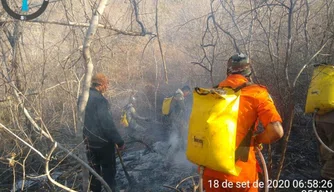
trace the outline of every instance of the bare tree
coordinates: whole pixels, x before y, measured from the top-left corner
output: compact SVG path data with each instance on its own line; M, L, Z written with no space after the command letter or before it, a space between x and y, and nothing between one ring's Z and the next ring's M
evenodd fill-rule
M91 19L89 28L87 30L85 38L83 45L83 53L85 61L85 75L80 99L78 101L78 110L77 131L78 129L77 136L79 138L83 138L82 132L83 130L83 125L85 118L85 108L88 100L89 94L89 89L93 71L94 66L92 60L90 49L91 44L94 36L97 30L100 18L103 13L105 8L108 1L106 0L101 0L98 5L97 9L93 13L93 15ZM88 191L89 177L88 171L83 165L82 169L83 173L83 191ZM87 159L85 149L82 145L80 155L83 160L87 163ZM105 185L108 191L111 191L110 187L107 185Z
M300 104L300 96L298 90L305 90L305 83L302 87L297 84L305 68L313 64L315 59L328 47L329 42L333 42L332 34L325 32L320 37L312 36L310 29L317 25L314 21L314 17L321 17L320 12L325 14L326 10L325 5L330 2L320 2L318 10L310 5L316 2L291 0L285 1L249 1L250 8L243 7L239 1L228 1L220 0L218 4L214 4L213 0L210 2L211 12L204 27L204 36L209 31L208 22L211 18L215 26L223 35L218 36L220 33L211 33L211 37L216 37L218 41L206 45L216 47L227 42L227 39L230 39L229 45L235 49L228 51L232 54L234 51L239 52L245 52L251 55L254 71L256 71L256 82L265 84L277 99L276 103L283 118L283 125L286 133L282 142L282 146L277 148L282 150L277 172L275 174L271 171L271 178L279 179L283 170L287 149L295 115L296 104ZM195 63L200 65L211 75L211 69L202 64L205 58L205 51L204 56L200 61ZM273 146L269 146L269 171L272 167L272 150ZM221 61L222 57L216 57L216 60ZM325 28L329 30L328 25L324 24ZM303 82L308 79L302 78ZM317 41L312 40L314 37Z
M245 52L251 57L256 78L254 82L264 84L268 88L282 117L286 135L279 143L270 145L268 153L270 176L277 179L287 176L285 167L292 167L286 161L291 158L290 146L295 143L290 141L298 125L305 116L300 110L303 106L313 64L325 61L332 62L334 45L333 0L316 1L312 0L260 0L240 1L215 0L181 1L177 0L165 1L130 0L98 1L72 0L62 1L54 0L42 15L34 20L22 22L12 19L1 9L0 14L0 120L2 125L0 129L0 171L0 180L16 188L24 189L25 183L18 187L15 183L20 180L25 181L35 176L40 177L53 174L56 169L64 173L61 177L71 178L65 186L73 190L78 190L83 183L87 189L88 180L79 184L77 178L81 165L75 163L85 157L82 139L82 130L85 104L87 100L89 83L93 71L102 71L110 78L111 87L105 95L110 101L115 119L120 116L120 112L128 97L135 92L140 96L141 103L138 110L148 114L155 114L157 122L161 116L159 112L163 98L173 92L178 87L187 83L193 86L213 86L224 78L226 61L230 55L236 52ZM57 190L51 178L47 186L52 190ZM66 184L60 179L53 179L59 183ZM77 106L78 97L82 98Z

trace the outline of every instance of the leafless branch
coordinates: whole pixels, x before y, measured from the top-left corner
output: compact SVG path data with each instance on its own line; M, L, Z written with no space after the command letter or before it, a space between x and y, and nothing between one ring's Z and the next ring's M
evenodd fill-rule
M63 84L70 82L77 82L76 80L73 80L69 81L60 82L57 84L52 86L45 89L40 92L35 92L27 94L24 95L24 97L32 96L34 95L38 95L42 93L45 93L57 87L62 85ZM0 103L3 102L4 102L8 101L12 99L12 97L8 96L7 97L0 99Z
M74 22L68 21L67 23L63 22L53 21L34 20L30 20L25 22L44 24L50 24L66 26L77 27L89 27L89 23L84 23ZM115 32L117 33L115 34L134 36L142 36L142 32L138 32L124 31L113 27L108 25L98 24L98 28L101 28L111 30ZM0 23L11 23L15 22L15 20L0 20ZM145 34L149 34L151 35L153 34L149 32L145 32Z
M296 1L290 0L290 6L288 10L288 20L287 37L287 42L285 56L284 67L285 71L285 75L287 87L291 88L291 85L289 75L289 65L292 49L292 38L293 14L294 7L296 3Z
M15 164L12 168L13 178L13 191L16 191L16 177Z
M25 185L23 184L25 184L26 174L26 168L25 164L26 166L26 161L29 156L30 152L31 154L31 150L30 148L27 154L22 163L22 170L23 168L22 175L22 180L21 191L23 191Z
M309 4L308 0L305 0L306 12L306 17L305 15L303 26L304 24L304 35L306 47L306 51L307 51L306 55L308 58L309 54L309 45L310 41L309 43L308 27L308 22L310 11Z
M107 189L108 185L105 181L104 181L102 177L101 177L89 166L86 163L71 152L55 141L52 141L54 144L57 143L58 148L64 151L70 156L76 160L87 169L92 172L92 173ZM18 139L34 151L40 156L44 159L47 160L47 157L44 157L44 155L32 146L26 142L18 136L5 126L1 123L0 122L0 126L3 128L12 135ZM42 130L40 128L33 119L29 118L27 118L31 121L32 125L43 133L43 135L47 137L47 134ZM111 192L111 190L109 186L110 191L108 192Z
M231 11L227 9L223 2L222 1L224 0L220 0L221 5L228 14L229 14L234 25L237 29L240 35L243 42L243 44L245 48L245 50L247 50L246 45L245 39L243 33L240 29L238 22L236 21L234 9L230 8L231 10ZM234 6L233 1L230 1L230 2L232 5L233 8ZM240 52L239 48L236 49L238 53Z
M252 9L246 11L240 14L239 17L243 15L247 14L258 9L265 7L270 7L281 6L287 9L289 9L289 7L283 3L279 2L281 3L270 3L262 4Z
M192 175L194 176L190 176L185 178L178 183L175 188L178 189L179 186L183 183L189 179L193 180L192 181L193 186L194 190L199 187L197 186L196 185L196 184L194 180L195 177L199 177L199 175Z
M28 143L22 139L14 133L4 125L1 123L0 122L0 126L8 132L13 136L19 140L27 146L34 151L40 156L44 159L46 159L43 154Z
M136 20L136 22L140 25L141 29L141 34L143 37L146 33L146 30L144 26L139 17L138 4L136 1L137 0L130 0L130 1L133 6L135 16Z
M167 188L172 189L178 192L183 192L178 189L174 187L166 185L164 185L162 186Z
M50 182L59 187L67 191L74 192L76 191L74 190L73 190L59 183L52 178L50 174L49 167L49 163L51 159L52 155L54 151L57 147L57 142L55 142L49 153L45 162L45 172Z
M142 52L141 58L143 59L144 55L144 53L147 47L152 40L158 36L156 35L152 35L148 41L145 45Z
M206 66L202 64L204 63L200 62L191 62L191 64L198 65L206 70L210 72L210 69Z
M184 26L188 24L193 21L195 21L199 19L205 18L206 16L206 18L212 13L208 13L206 14L196 18L191 19L182 24L178 25L174 27L172 28L174 28L178 27L177 32L179 30ZM215 12L218 10L213 11Z
M322 45L322 46L309 60L300 70L294 80L293 83L292 87L295 87L296 85L296 83L301 74L304 70L307 66L308 67L314 58L319 55L320 52L324 49L328 42L329 42L330 38Z
M128 142L125 142L128 144L137 142L142 144L148 149L153 152L158 153L157 151L156 151L150 146L145 142L143 140L137 139L133 137L130 137L132 140Z
M165 81L167 85L168 83L168 78L167 67L164 54L162 48L159 32L158 17L158 10L159 0L156 0L156 7L155 22L155 26L157 35L156 35L158 42L160 52L163 66Z
M213 19L214 25L218 27L221 31L227 35L232 39L234 47L237 53L240 53L240 50L238 46L236 41L236 37L233 35L228 31L223 28L222 27L222 26L217 23L215 19L214 14L212 18Z
M71 156L73 158L79 163L91 172L96 178L98 180L102 183L108 192L111 192L111 190L109 186L100 175L96 173L94 169L92 168L86 163L81 159L75 155L70 151L58 143L58 148L62 150L67 153L67 155Z

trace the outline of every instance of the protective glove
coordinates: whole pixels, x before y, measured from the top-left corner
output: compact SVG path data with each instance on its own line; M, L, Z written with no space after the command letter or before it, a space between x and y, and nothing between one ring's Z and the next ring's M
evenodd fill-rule
M261 143L259 144L258 144L254 147L257 147L260 151L263 150L263 144Z
M258 143L256 139L257 134L253 135L252 138L253 146L259 149L260 150L264 149L263 148L263 147L262 143Z

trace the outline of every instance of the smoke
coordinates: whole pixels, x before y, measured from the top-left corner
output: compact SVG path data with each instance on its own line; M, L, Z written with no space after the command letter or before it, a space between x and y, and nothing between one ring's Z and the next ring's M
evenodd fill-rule
M189 170L197 167L193 164L187 160L186 156L184 151L179 151L177 152L176 152L173 160L173 164L177 167L180 167L185 169L189 169Z
M186 142L185 138L180 135L180 132L174 129L174 131L172 131L168 140L168 145L169 147L167 157L166 159L171 166L172 167L177 167L189 169L193 168L195 165L188 161L186 157Z
M168 142L168 143L170 146L170 150L172 151L176 151L176 150L181 143L180 142L180 136L175 132L177 131L173 131L170 136Z

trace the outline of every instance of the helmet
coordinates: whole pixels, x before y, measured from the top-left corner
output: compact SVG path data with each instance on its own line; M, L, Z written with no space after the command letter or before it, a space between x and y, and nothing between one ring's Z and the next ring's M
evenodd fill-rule
M135 103L137 99L133 96L131 96L129 100L129 104L130 103L134 104Z
M187 85L184 86L180 89L183 91L191 91L190 87Z
M242 53L238 53L240 54L236 54L230 57L227 64L227 74L240 74L247 77L248 76L252 75L251 74L250 62L248 56Z
M136 101L136 99L133 95L131 98L131 101Z

